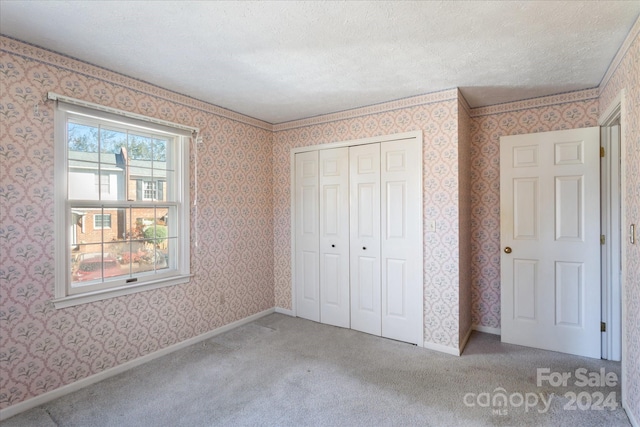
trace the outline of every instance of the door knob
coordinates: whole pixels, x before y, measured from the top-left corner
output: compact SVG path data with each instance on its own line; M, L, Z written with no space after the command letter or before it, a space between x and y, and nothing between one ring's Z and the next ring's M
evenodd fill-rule
M509 247L505 247L504 251L506 254L510 254L512 251L513 250Z
M335 244L332 244L331 247L334 248L335 248Z
M366 247L363 247L363 250L366 250Z

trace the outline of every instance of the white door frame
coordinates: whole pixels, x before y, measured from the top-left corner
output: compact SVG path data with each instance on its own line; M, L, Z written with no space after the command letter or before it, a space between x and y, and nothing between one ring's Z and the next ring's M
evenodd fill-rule
M607 326L602 333L602 359L621 361L621 273L621 244L622 232L620 209L621 205L620 194L620 121L619 108L613 112L612 119L607 121L601 128L601 148L604 152L601 162L601 235L605 237L601 250L601 266L602 276L601 280L602 316L601 321Z
M623 408L629 409L626 394L627 368L626 339L627 335L626 328L626 283L627 265L626 252L623 244L626 240L627 232L626 207L625 204L626 196L626 161L625 146L626 124L625 120L626 114L626 92L623 88L599 117L599 126L608 126L615 122L619 117L620 123L620 221L621 251L620 257L621 261L621 275L620 282L621 304L620 316L621 320L621 345L622 349L621 366L621 399ZM615 308L608 307L610 313L614 313Z
M295 226L296 222L295 213L295 155L299 153L331 148L337 148L368 144L397 141L412 139L417 139L423 146L423 136L422 131L412 131L410 132L400 133L346 141L291 148L290 153L290 240L290 263L291 269L290 273L291 281L290 285L291 293L291 314L296 317L296 298L295 275ZM421 328L423 336L417 346L424 346L424 323ZM421 307L421 311L424 318L424 296L420 301ZM420 194L423 195L423 178L420 181ZM424 282L423 284L423 296L424 294Z

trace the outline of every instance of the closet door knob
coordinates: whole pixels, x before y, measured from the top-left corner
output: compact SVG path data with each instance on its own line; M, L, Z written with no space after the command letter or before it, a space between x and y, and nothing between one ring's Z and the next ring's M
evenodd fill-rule
M366 250L366 247L363 247L363 250Z
M335 248L335 244L332 244L331 247L334 248Z

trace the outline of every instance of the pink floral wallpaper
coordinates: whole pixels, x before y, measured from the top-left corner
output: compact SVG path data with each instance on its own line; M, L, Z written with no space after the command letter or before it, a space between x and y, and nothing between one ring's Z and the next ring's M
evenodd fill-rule
M296 147L321 144L417 130L422 130L424 139L423 154L424 169L423 180L424 193L423 206L425 220L436 220L438 232L424 234L424 292L425 306L424 321L425 341L458 349L460 340L459 321L459 284L461 277L459 261L461 243L458 236L460 216L459 207L458 93L456 89L415 99L397 101L371 107L276 126L273 151L274 164L274 269L276 306L291 309L290 220L290 149ZM406 106L407 102L417 104Z
M609 71L603 80L599 102L600 110L604 113L623 88L626 93L622 122L624 135L622 140L625 162L626 196L625 201L626 229L632 224L636 224L636 230L640 230L640 18L635 24L628 38L621 48ZM636 243L631 245L623 233L623 249L626 253L626 288L624 297L626 301L626 319L624 319L627 333L626 340L626 365L628 376L626 387L623 391L636 422L640 422L640 231L636 231Z
M424 235L425 339L429 342L457 349L471 325L500 328L499 235L499 136L597 125L598 116L622 89L626 89L625 124L627 223L640 224L640 25L638 21L599 88L471 110L456 89L278 125L265 123L42 49L0 36L0 409L272 307L291 308L289 156L290 148L416 130L424 132L424 219L437 221L437 232ZM93 102L201 128L204 141L193 154L191 175L198 178L198 209L192 208L192 281L186 284L56 311L49 302L53 295L53 104L43 99L49 90ZM627 258L626 314L628 379L624 392L635 418L640 421L640 244L625 246ZM197 190L192 184L192 200Z
M270 308L274 307L273 279L272 134L270 125L41 49L2 37L0 44L0 409L4 408L112 367ZM198 176L197 209L192 209L192 279L189 283L58 310L50 302L54 287L54 240L56 236L53 220L53 101L45 101L48 90L100 104L200 128L203 141L193 153L191 176ZM192 185L192 201L197 189Z
M538 107L524 109L522 104L532 102L515 103L481 109L474 109L472 113L471 132L472 143L471 154L471 199L472 303L472 324L493 328L500 328L500 213L499 144L501 136L594 126L598 126L598 111L597 90L588 90L565 95L561 95L537 99Z

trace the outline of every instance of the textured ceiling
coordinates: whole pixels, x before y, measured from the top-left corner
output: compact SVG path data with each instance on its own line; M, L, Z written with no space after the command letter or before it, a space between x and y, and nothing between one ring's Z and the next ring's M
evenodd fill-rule
M640 1L501 1L393 2L371 1L343 2L98 1L0 1L0 33L58 52L272 123L278 123L458 87L472 107L483 106L597 86L640 12Z

